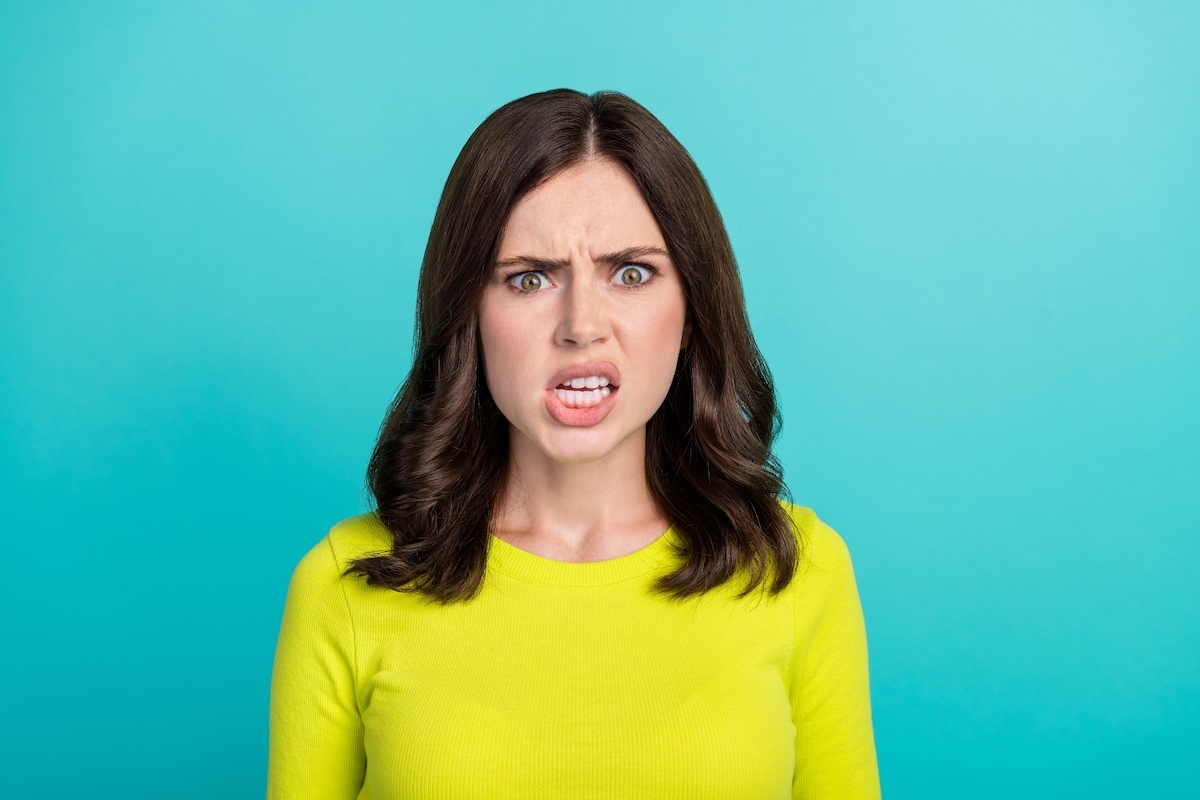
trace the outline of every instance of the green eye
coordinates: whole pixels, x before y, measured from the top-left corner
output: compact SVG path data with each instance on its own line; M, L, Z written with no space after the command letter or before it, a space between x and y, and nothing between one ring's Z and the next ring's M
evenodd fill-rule
M628 286L634 286L644 283L649 277L649 270L644 267L630 265L625 267L619 272L618 277L621 284Z
M530 292L536 291L542 287L543 281L542 277L533 271L514 276L514 281L518 288Z

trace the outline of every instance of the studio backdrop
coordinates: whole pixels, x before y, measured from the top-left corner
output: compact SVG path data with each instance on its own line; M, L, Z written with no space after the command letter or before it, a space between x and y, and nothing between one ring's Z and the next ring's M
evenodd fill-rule
M443 180L468 134L496 106L544 88L618 89L650 108L689 149L710 183L739 257L752 325L778 385L785 425L778 447L794 501L813 508L844 536L854 560L869 636L875 730L884 795L890 798L1185 797L1200 784L1200 216L1200 4L1193 2L865 2L225 2L0 2L0 539L3 543L0 792L5 798L258 798L264 790L270 667L288 578L298 559L338 520L367 508L363 474L378 425L410 362L417 269Z

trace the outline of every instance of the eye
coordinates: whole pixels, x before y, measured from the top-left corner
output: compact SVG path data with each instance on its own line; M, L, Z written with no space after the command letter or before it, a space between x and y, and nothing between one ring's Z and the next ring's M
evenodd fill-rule
M541 289L546 283L545 277L541 273L535 272L523 272L510 277L509 282L517 288L525 292L535 292Z
M624 286L638 286L647 282L653 274L651 268L643 265L627 264L620 269L615 277L617 283Z

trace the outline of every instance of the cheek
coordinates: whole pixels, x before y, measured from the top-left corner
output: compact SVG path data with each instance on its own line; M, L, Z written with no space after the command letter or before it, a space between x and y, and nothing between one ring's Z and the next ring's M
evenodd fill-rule
M508 416L518 402L524 374L530 363L531 331L527 330L528 322L521 315L499 313L485 304L481 309L479 322L480 340L486 379L488 388L500 410Z
M659 403L664 398L673 380L681 343L685 315L682 300L634 322L630 329L631 338L626 339L633 345L630 360L638 364L640 372L645 375L645 386Z

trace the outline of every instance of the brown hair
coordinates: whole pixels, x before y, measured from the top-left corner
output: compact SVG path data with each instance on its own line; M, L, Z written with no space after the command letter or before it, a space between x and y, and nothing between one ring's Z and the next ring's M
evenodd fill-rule
M435 216L421 268L413 367L388 411L368 466L367 479L379 516L393 538L391 552L356 559L346 572L363 575L371 585L422 593L443 603L474 598L483 582L492 514L507 479L509 427L483 381L477 310L510 213L521 198L558 172L587 158L606 158L622 166L635 181L656 219L683 284L691 332L666 399L647 424L646 473L652 495L685 544L680 567L656 580L656 590L680 598L705 592L730 580L741 569L748 571L743 596L769 579L773 594L787 586L796 569L800 548L789 518L776 498L786 491L771 447L780 425L771 377L749 329L738 271L727 233L705 180L685 149L650 112L623 94L560 89L522 97L493 112L471 135L450 171Z

